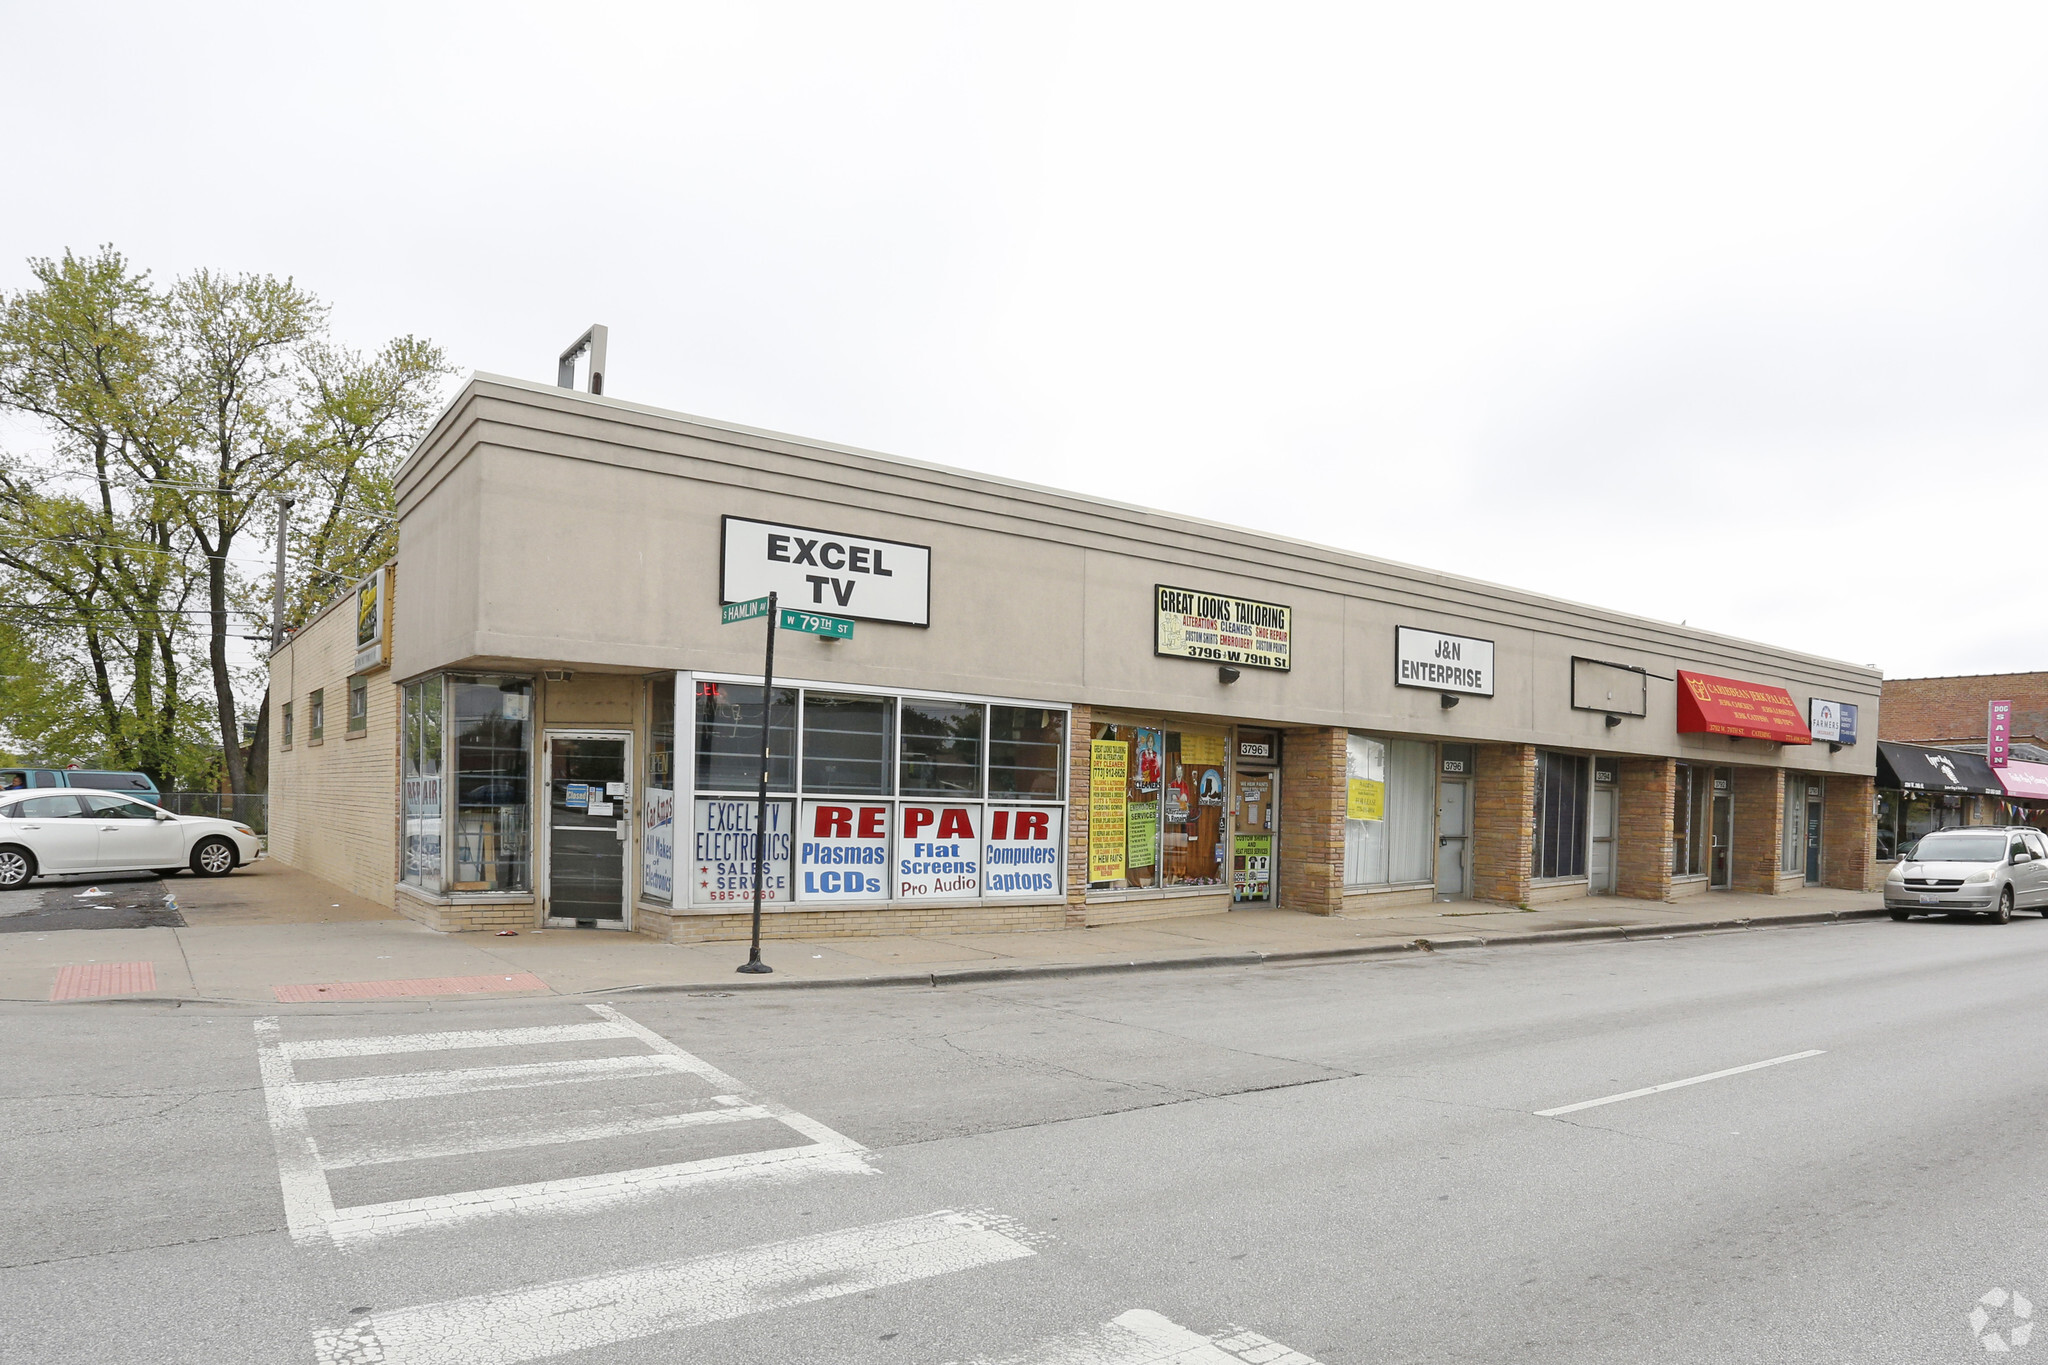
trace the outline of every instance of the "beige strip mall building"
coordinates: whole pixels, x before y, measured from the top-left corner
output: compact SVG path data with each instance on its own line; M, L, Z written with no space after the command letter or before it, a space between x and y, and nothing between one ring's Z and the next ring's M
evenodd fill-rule
M596 924L682 941L744 935L757 846L766 848L767 932L783 936L1093 925L1252 906L1345 915L1463 898L1523 906L1598 894L1643 898L1870 885L1879 673L1861 667L1221 524L511 379L474 375L401 470L399 559L302 629L272 660L272 853L444 930ZM768 620L746 605L773 592L779 604L774 691L761 689ZM764 708L771 798L764 831L754 810Z

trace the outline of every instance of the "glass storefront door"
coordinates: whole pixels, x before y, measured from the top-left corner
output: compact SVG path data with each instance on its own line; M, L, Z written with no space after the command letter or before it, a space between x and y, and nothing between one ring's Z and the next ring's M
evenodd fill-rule
M1730 886L1732 829L1732 771L1725 767L1713 768L1711 819L1711 849L1709 883L1710 888L1726 889Z
M548 789L548 901L546 913L549 920L613 927L626 926L627 855L631 847L629 739L623 735L550 733L547 737Z
M1277 828L1277 774L1270 771L1240 771L1236 774L1233 814L1232 904L1248 906L1271 906L1274 897L1275 843Z

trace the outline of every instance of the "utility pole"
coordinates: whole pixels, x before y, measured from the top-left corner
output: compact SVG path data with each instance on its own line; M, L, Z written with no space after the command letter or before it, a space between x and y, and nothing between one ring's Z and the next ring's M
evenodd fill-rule
M766 974L774 970L761 959L762 908L769 832L767 820L775 637L778 624L778 593L772 591L767 595L765 660L764 665L762 716L760 732L760 762L756 820L751 947L749 961L736 969L739 973Z
M285 581L288 525L294 499L281 496L278 501L277 516L275 573L271 630L271 645L273 653L282 646L284 629Z

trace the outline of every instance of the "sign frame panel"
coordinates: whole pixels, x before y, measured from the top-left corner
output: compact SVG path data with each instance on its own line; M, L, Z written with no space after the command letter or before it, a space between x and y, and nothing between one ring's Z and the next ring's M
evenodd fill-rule
M1492 698L1495 694L1495 641L1476 637L1466 637L1423 628L1397 625L1394 656L1397 687ZM1408 680L1410 673L1432 668L1446 673L1477 675L1470 680L1436 681ZM1440 652L1447 646L1455 652L1447 656ZM1467 655L1465 646L1479 646Z
M1293 607L1227 594L1161 584L1155 584L1152 601L1155 656L1230 666L1252 667L1279 673L1291 672ZM1223 639L1259 639L1259 633L1278 629L1280 637L1277 663L1271 650L1254 657L1252 651L1223 643ZM1217 644L1199 637L1192 644L1186 639L1190 620L1218 622ZM1221 631L1222 616L1187 608L1228 606L1232 619L1230 624L1243 634L1224 635ZM1262 613L1278 613L1281 624L1276 627L1261 618ZM1168 604L1168 593L1183 595L1188 602ZM1197 629L1197 637L1208 633Z
M1648 717L1647 683L1650 675L1644 667L1574 655L1570 663L1571 709L1639 718ZM1596 705L1582 699L1581 689L1582 677L1581 665L1635 675L1638 690L1632 708L1626 705L1614 705L1611 701ZM1587 687L1598 685L1588 680Z
M390 661L390 633L388 627L388 608L390 593L388 566L382 566L358 582L354 595L356 608L356 651L352 672L359 674L386 667Z
M852 619L929 628L931 611L931 547L882 537L727 514L721 518L720 603L725 605L778 592L781 605L826 611ZM899 578L899 569L907 571L904 582L885 582ZM876 589L863 596L862 588Z

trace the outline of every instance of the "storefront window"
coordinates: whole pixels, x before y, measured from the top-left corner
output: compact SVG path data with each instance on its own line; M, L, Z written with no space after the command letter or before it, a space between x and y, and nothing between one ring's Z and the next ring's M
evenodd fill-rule
M751 900L756 847L765 857L764 899L769 903L823 906L970 898L1044 898L1065 892L1065 811L1058 804L1067 712L1012 704L800 689L777 690L771 771L774 789L798 798L770 801L764 839L756 839L760 688L700 681L692 838L678 905L742 905Z
M1875 860L1880 861L1894 861L1897 856L1898 835L1897 830L1901 793L1892 789L1882 789L1877 792L1877 810L1875 844Z
M1780 871L1789 873L1803 871L1805 864L1805 817L1806 809L1804 780L1798 774L1786 773L1783 777L1783 800Z
M1536 778L1537 788L1536 839L1533 874L1538 879L1578 878L1586 876L1589 760L1585 756L1538 750Z
M988 787L991 797L1052 801L1061 799L1066 761L1065 712L1051 708L990 706L988 772Z
M1345 885L1371 886L1430 881L1433 877L1435 769L1433 746L1424 742L1380 739L1352 733L1347 739L1345 851Z
M1227 740L1222 733L1165 731L1160 856L1163 886L1222 886L1225 803L1225 759Z
M675 679L670 676L649 681L649 736L642 796L642 871L641 894L648 899L669 904L673 897L675 826Z
M762 689L759 685L699 681L696 690L695 786L700 790L744 792L757 790L759 780ZM794 789L797 690L777 688L770 723L769 789L783 793Z
M404 690L404 723L402 769L402 881L437 895L442 891L442 679L435 677L408 684Z
M1090 790L1090 888L1096 890L1142 889L1157 886L1160 792L1164 775L1163 731L1155 728L1105 723L1092 727L1092 771L1097 775ZM1121 746L1121 784L1114 780L1111 747ZM1120 801L1114 788L1123 788ZM1121 839L1113 833L1120 826Z
M809 792L882 796L890 794L890 765L893 698L806 692L803 705L802 768L804 789Z
M1673 873L1677 876L1703 875L1706 870L1705 858L1708 845L1708 804L1711 799L1711 779L1708 770L1680 762L1677 766L1673 807Z
M982 796L981 756L984 709L980 704L904 699L900 708L901 753L898 791L904 796Z
M447 889L457 892L525 891L530 889L530 793L532 682L526 678L449 676L446 683L452 701L457 805L454 855Z

